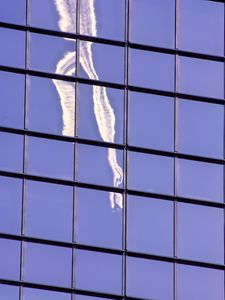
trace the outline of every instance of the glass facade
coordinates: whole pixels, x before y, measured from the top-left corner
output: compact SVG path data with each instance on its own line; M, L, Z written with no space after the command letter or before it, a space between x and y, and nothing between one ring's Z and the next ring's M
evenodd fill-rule
M225 40L225 1L192 0L0 0L0 7L0 179L0 299L15 300L121 300L125 299L168 300L224 300L225 242L224 192L225 98Z

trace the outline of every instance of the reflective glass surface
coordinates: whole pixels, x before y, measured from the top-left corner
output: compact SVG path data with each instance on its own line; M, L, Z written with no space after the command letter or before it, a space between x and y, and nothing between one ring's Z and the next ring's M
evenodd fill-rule
M15 240L6 239L0 238L0 247L1 251L0 260L0 278L4 279L19 280L20 276L20 242Z
M129 144L142 147L149 148L173 151L174 147L174 105L173 98L155 95L141 93L131 92L129 95L129 114L128 118L129 122L128 133L128 140Z
M13 73L5 72L0 71L0 97L1 101L0 118L0 125L2 126L18 128L24 128L24 101L25 95L24 91L25 83L25 76Z
M51 291L37 289L25 288L23 290L23 300L41 300L39 299L48 300L71 300L71 295L67 293L66 293Z
M29 236L41 237L41 238L57 240L68 241L72 241L72 230L73 208L73 189L72 187L48 183L31 181L26 181L26 194L25 225L26 223L25 233Z
M19 287L8 285L0 284L0 295L1 299L14 300L19 300Z
M175 0L130 0L130 40L136 43L154 45L162 47L170 48L174 48L175 36Z
M77 289L83 289L114 294L121 294L122 290L122 257L118 255L90 251L76 250L75 254L76 258L75 271L76 269L75 278L75 285Z
M14 234L20 234L21 232L22 205L22 180L20 179L12 178L8 177L0 176L0 232Z
M5 22L19 24L25 25L26 23L26 0L1 0L0 3L0 22Z

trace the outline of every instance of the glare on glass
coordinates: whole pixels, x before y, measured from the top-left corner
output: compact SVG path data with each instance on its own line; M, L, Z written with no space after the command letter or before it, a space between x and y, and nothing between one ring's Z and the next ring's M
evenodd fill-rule
M127 257L126 285L126 292L128 296L146 299L173 300L173 265L172 263L157 261L131 257Z
M130 63L129 61L130 68L129 79L129 83L133 85L147 88L158 89L173 91L174 89L174 56L170 54L161 53L134 49L130 49Z
M178 104L178 143L177 147L179 152L191 154L196 155L212 157L217 157L222 158L223 154L224 120L224 107L220 105L195 101L179 99Z
M76 41L71 39L67 39L62 37L46 35L42 34L30 33L30 47L29 68L31 69L54 73L71 76L75 74L75 61ZM58 93L65 93L66 87L59 85L59 86L55 83Z
M64 179L73 179L73 175L74 147L73 143L61 141L42 138L33 137L29 137L27 141L27 167L26 171L31 174Z
M122 294L122 256L112 254L90 251L76 250L75 254L76 258L75 271L75 284L77 289L81 289L86 290L116 294Z
M84 35L101 37L109 39L123 40L125 35L125 0L80 0L80 19L79 23L80 27L80 33ZM116 21L114 20L116 15Z
M30 0L29 6L30 12L29 19L29 23L31 26L60 31L75 33L76 31L76 0L62 0L64 1L58 0Z
M16 30L12 29L4 28L0 27L0 37L1 45L2 45L0 49L0 65L4 65L9 66L23 68L25 67L25 31Z
M19 300L19 294L20 288L17 286L8 285L0 284L0 297L1 299L14 300Z
M31 282L59 286L70 287L71 285L71 280L72 258L72 250L68 248L43 244L33 243L24 243L24 269L23 280Z
M224 4L213 1L191 0L181 0L179 4L179 47L184 50L205 53L215 55L222 55L223 57L224 51Z
M0 278L4 279L19 280L20 276L20 243L19 241L0 238L0 247L1 251L0 260Z
M74 136L75 106L75 83L71 82L44 78L31 76L29 77L28 100L28 105L27 119L26 123L29 130L45 132L55 134L70 136Z
M88 42L84 41L79 41L79 76L90 79L103 81L107 81L117 83L124 83L124 49L123 47L97 43ZM105 95L102 88L98 93L97 97L103 97L104 102Z
M173 256L173 205L172 201L168 201L157 199L134 196L129 195L127 205L127 246L129 250L137 252L141 252L166 256Z
M108 248L122 248L122 224L123 210L118 208L119 209L112 209L109 201L110 193L108 192L93 190L78 188L76 194L77 203L76 204L76 241L81 244L93 245Z
M195 299L199 299L210 300L215 299L220 300L224 300L224 271L200 267L191 266L183 265L178 265L177 270L177 293L178 299L186 300Z
M54 291L43 290L39 289L25 288L23 290L23 300L41 300L39 299L48 300L71 300L71 294L67 293L58 292Z
M161 156L149 154L134 152L129 152L128 159L129 160L128 167L128 187L132 189L144 191L154 193L166 194L173 195L173 174L174 172L173 167L174 163L174 159L170 157Z
M24 25L26 24L26 0L1 0L0 3L0 21L3 22L19 24Z
M130 0L130 40L136 43L152 45L169 48L173 48L175 40L175 0L171 0L167 1L163 0Z
M174 147L174 105L173 98L162 96L134 92L130 92L129 97L129 113L128 120L129 124L128 129L128 143L135 146L143 147L148 148L152 148L164 150L173 151Z
M179 66L178 87L178 91L182 93L191 94L199 96L202 96L218 98L224 98L224 64L221 62L202 59L198 59L189 57L185 57L179 56Z
M41 182L31 181L26 181L26 193L25 226L26 224L25 230L26 234L30 236L39 237L47 239L66 241L72 241L72 230L73 208L73 187L60 185Z
M20 235L21 231L22 206L22 180L20 179L12 178L8 177L0 176L0 232L14 234Z
M124 123L124 92L118 89L114 89L97 86L93 86L84 84L80 84L78 92L78 99L77 112L78 118L77 122L78 124L77 133L78 137L95 140L99 140L107 142L123 143Z
M23 168L23 136L21 135L8 133L4 132L0 132L0 169L5 170L17 172L22 172Z
M223 202L223 180L224 182L223 173L223 166L221 165L210 163L181 159L179 159L178 162L177 187L178 196L201 199L216 202Z
M224 227L224 217L223 210L218 208L209 207L182 203L178 203L178 207L177 214L178 218L177 223L177 237L178 257L194 260L210 262L214 263L223 264L224 262L224 235L223 231Z

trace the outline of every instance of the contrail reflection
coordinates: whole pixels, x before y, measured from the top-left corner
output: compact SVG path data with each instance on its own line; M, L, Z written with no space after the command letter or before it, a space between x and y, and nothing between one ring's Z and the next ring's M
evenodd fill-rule
M94 112L99 132L103 141L113 143L115 140L115 115L112 107L110 104L105 87L93 86L93 90ZM63 116L63 134L68 135L73 135L74 113L74 105L73 101L75 92L73 84L66 82L53 80L60 98ZM76 0L55 0L55 4L60 18L59 21L59 27L62 31L75 32L76 28ZM96 19L94 7L94 0L82 0L80 3L80 32L85 35L97 36ZM80 41L80 48L79 59L82 67L90 79L99 80L99 78L94 66L92 51L92 42L88 42ZM57 63L56 72L66 75L73 75L75 72L75 51L66 53L62 59ZM119 187L123 180L123 172L117 161L116 149L110 148L108 150L108 161L112 170L114 186ZM110 199L110 204L112 208L121 208L123 207L121 194L111 192L109 197Z

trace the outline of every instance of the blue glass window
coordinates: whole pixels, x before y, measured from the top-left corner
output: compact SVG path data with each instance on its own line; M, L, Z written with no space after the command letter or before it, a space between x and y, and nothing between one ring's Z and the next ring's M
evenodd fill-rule
M1 299L14 300L19 300L19 287L15 286L0 284L0 297Z
M19 24L25 25L26 23L26 0L1 0L0 3L0 20L1 22L5 22Z
M53 291L43 290L38 289L24 288L23 291L23 300L41 300L39 299L48 300L71 300L71 295L68 293L57 292Z

